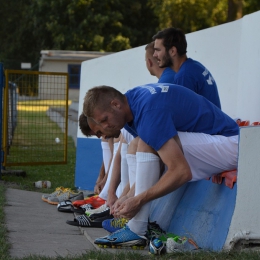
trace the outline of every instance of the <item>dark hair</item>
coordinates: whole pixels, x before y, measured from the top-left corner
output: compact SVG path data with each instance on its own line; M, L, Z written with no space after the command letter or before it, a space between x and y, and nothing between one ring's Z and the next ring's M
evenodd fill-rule
M88 137L94 135L94 134L90 127L89 126L87 119L87 118L84 114L83 112L82 112L79 118L79 126L81 131L84 135Z
M163 39L163 44L166 49L166 51L169 51L171 47L175 46L179 55L183 55L186 54L187 50L187 43L186 38L184 33L181 29L177 28L168 28L158 32L152 38L154 42L157 39Z

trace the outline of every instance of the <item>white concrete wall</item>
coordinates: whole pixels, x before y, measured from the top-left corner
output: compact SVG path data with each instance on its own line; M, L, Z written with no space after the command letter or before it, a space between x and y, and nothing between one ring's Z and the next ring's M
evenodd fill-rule
M239 154L238 168L237 185L237 191L236 202L234 211L228 234L224 247L224 249L231 249L240 241L246 244L254 243L259 245L260 239L260 209L259 205L260 197L259 187L260 179L260 166L259 162L260 152L260 126L252 126L250 127L241 127L240 131Z
M217 83L223 111L233 118L238 117L252 121L260 121L260 108L258 101L260 94L260 75L259 71L260 55L260 16L260 11L233 22L211 28L192 33L186 35L188 44L188 56L199 61L207 67L213 75ZM104 57L83 62L81 69L81 82L79 104L79 113L82 112L83 101L85 93L89 88L103 84L112 86L123 92L138 85L146 83L157 82L156 78L150 75L146 68L144 56L146 45L117 53ZM81 131L78 131L78 137L83 137Z
M188 34L186 36L188 44L188 56L202 63L212 74L217 83L222 107L222 110L232 117L232 118L241 116L237 112L237 100L238 78L239 59L241 34L241 26L243 19L237 21L196 32Z

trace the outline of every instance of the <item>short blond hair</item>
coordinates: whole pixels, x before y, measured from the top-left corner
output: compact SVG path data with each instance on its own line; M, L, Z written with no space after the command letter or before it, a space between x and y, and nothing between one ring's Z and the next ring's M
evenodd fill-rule
M154 51L154 41L153 41L149 43L148 43L145 48L146 51L150 51L148 52L153 55Z
M110 102L114 99L116 98L123 102L124 100L124 95L113 87L103 85L101 86L94 87L88 90L84 98L83 109L84 115L88 117L93 117L94 111L96 109L108 110L110 107Z

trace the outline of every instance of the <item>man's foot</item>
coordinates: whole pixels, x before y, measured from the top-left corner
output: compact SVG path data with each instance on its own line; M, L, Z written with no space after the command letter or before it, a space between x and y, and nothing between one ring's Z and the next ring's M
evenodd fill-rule
M167 233L159 226L160 225L155 222L157 221L151 222L148 220L147 231L145 236L146 236L148 240L151 240L151 238L156 237L158 238L163 235Z
M108 219L103 221L102 223L102 227L107 231L111 233L113 233L122 228L123 228L128 221L127 219L123 218L114 218L112 219Z
M115 248L124 248L129 247L133 249L144 249L147 244L147 240L145 236L140 236L131 231L128 226L125 226L125 227L115 232L110 235L96 239L94 243L98 245L100 247L104 247L104 248L108 247Z

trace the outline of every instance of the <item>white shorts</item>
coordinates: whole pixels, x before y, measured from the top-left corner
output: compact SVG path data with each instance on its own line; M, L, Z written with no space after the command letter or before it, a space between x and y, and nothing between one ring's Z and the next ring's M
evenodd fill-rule
M127 143L127 144L131 144L130 143L134 138L134 136L129 133L126 129L122 128L121 130L121 134L122 134L124 138Z
M238 153L238 136L227 137L220 135L211 135L200 133L182 132L178 132L179 137L181 142L185 158L188 162L191 169L192 175L192 181L196 181L210 177L215 174L225 171L237 169Z

